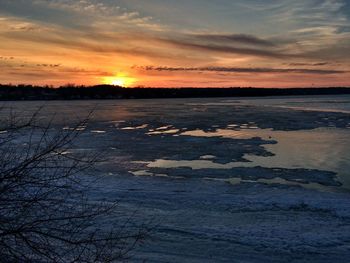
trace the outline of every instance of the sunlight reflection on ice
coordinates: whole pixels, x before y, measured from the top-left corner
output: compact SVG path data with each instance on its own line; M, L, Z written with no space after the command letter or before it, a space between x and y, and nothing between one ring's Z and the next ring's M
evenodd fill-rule
M129 173L133 174L135 176L147 176L162 177L168 177L168 175L164 174L158 174L149 172L146 170L139 170L137 171L129 171Z
M139 126L133 127L126 127L120 129L122 130L131 130L144 129L148 127L148 124L144 124Z
M273 140L279 142L276 144L268 144L264 145L265 149L275 155L273 156L260 156L248 154L243 156L249 162L233 162L225 164L216 163L208 158L202 158L199 160L167 160L159 159L149 163L148 167L176 168L183 167L188 167L194 169L202 169L206 168L221 169L228 169L240 167L255 167L259 166L269 168L281 168L294 169L299 168L329 171L337 173L340 180L348 189L350 186L350 154L350 138L348 129L324 128L312 130L282 131L277 131L269 129L243 129L239 130L225 129L219 129L214 132L206 132L202 130L195 130L182 132L180 136L213 137L222 137L236 139L250 139L258 137L269 141Z
M271 139L272 131L272 129L241 129L237 130L227 129L218 129L214 132L207 132L197 129L199 130L186 131L180 134L181 135L191 136L202 137L223 137L227 138L244 139L250 139L255 137L259 137L263 139Z
M181 130L177 129L171 129L169 130L161 130L153 131L149 130L151 131L146 134L148 135L153 135L168 134L175 134L179 132Z
M106 133L106 131L100 130L91 130L91 133L101 134Z

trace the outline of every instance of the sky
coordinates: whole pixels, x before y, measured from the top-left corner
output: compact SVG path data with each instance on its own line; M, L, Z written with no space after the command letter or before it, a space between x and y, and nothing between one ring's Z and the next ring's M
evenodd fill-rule
M110 84L132 87L140 86L151 87L301 87L350 86L350 0L132 0L0 0L0 83L50 85L55 86L69 84L83 85Z

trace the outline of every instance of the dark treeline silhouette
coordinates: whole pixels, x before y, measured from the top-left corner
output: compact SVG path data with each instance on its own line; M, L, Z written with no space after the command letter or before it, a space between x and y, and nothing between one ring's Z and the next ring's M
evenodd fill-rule
M193 98L216 97L230 97L271 96L306 95L325 95L350 94L350 87L311 88L290 88L286 89L268 88L140 88L125 88L117 86L106 85L86 86L80 86L68 85L55 88L48 86L18 85L0 85L0 100L66 100L89 99L140 99L163 98Z

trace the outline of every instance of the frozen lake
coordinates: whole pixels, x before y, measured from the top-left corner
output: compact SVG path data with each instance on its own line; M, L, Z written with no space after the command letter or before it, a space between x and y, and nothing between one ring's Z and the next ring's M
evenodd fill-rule
M160 262L259 262L345 262L350 254L350 96L308 96L303 97L181 99L86 101L16 102L3 102L2 119L10 110L21 116L30 116L38 107L42 106L43 123L55 115L52 129L70 129L78 120L86 117L93 110L92 117L75 144L73 151L99 151L107 160L98 165L98 173L105 176L90 193L98 198L121 200L121 209L138 211L138 221L153 219L159 223L153 234L152 240L135 252L135 261Z

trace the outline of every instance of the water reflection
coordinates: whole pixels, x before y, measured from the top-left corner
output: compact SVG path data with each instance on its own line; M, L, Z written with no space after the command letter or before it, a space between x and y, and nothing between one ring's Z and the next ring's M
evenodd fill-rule
M144 129L148 127L148 124L144 124L139 126L133 127L126 127L120 129L122 130L133 130Z
M235 130L229 129L217 129L216 131L212 132L208 132L198 129L197 130L187 131L184 132L179 135L202 137L221 137L239 139L250 139L255 137L259 137L265 140L271 139L272 133L272 129L233 129Z
M128 171L135 176L150 176L165 177L169 177L165 174L157 174L149 172L146 170L140 170L136 171Z
M204 156L200 156L200 159L205 160L209 160L214 159L217 157L213 155L202 155Z
M221 137L237 139L251 139L255 137L259 137L265 140L279 142L276 144L267 144L263 146L275 156L260 156L248 154L243 157L249 162L233 162L225 164L216 163L212 160L215 156L203 156L198 160L167 160L159 159L148 164L148 167L176 168L185 167L189 167L193 169L203 169L207 168L218 169L230 169L240 167L255 167L259 166L267 168L281 168L294 169L299 168L321 170L335 172L346 188L350 188L350 136L349 131L345 129L327 128L321 128L313 130L283 131L277 131L269 129L243 129L239 130L225 129L219 129L214 132L206 132L202 130L185 131L179 135L184 136L215 137Z
M161 130L153 131L149 130L151 131L146 134L148 135L154 135L169 134L175 134L179 132L181 130L177 129L171 129L169 130Z
M91 130L91 133L102 134L106 133L106 131L102 130Z
M188 167L195 170L206 168L219 169L231 169L235 167L236 167L236 163L233 162L225 164L216 163L212 161L208 160L171 160L159 159L154 161L147 164L147 167L152 168L181 168Z
M260 166L269 168L278 167L289 168L291 169L296 168L315 169L336 172L340 180L346 187L350 188L350 140L350 135L348 130L340 129L331 129L319 128L321 129L294 131L262 131L262 137L268 136L279 143L275 144L268 144L264 146L267 150L276 155L267 157L252 155L247 155L243 157L251 163L241 162L236 163L237 166L246 167Z

